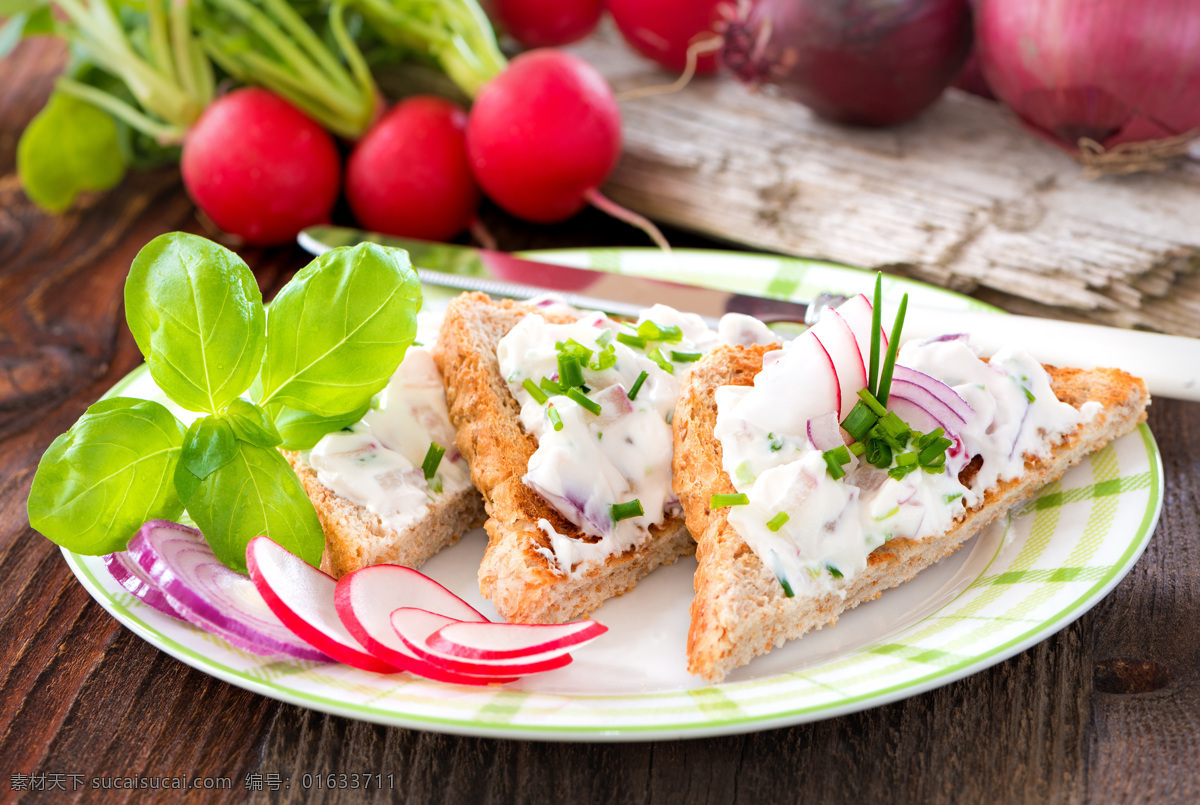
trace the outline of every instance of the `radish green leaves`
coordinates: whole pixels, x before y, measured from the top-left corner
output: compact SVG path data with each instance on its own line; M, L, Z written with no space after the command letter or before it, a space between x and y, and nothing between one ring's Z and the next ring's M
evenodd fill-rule
M185 508L205 535L217 556L233 569L245 571L245 548L250 539L263 534L313 564L319 561L324 542L321 526L300 482L276 447L311 447L322 435L357 420L395 371L414 335L421 288L405 253L368 244L331 250L296 275L265 314L254 275L234 253L203 238L176 232L152 240L135 259L124 291L128 323L158 387L178 406L201 415L187 428L159 403L115 397L93 405L73 428L53 443L39 465L28 504L31 524L54 542L79 553L103 554L121 550L145 520L177 518Z

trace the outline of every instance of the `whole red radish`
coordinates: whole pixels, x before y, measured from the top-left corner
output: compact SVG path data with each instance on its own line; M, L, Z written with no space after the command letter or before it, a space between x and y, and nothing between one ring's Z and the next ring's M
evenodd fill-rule
M414 96L395 105L359 140L346 165L345 196L357 220L366 228L388 234L432 240L448 240L468 227L477 210L481 195L471 171L465 144L467 113L451 101L433 96Z
M507 33L523 46L527 48L551 47L569 44L585 37L595 29L603 13L605 5L604 0L490 0L486 7L489 16Z
M292 241L301 229L327 220L339 193L340 161L336 145L331 135L288 102L261 88L237 89L211 103L187 135L182 149L181 172L186 190L194 202L221 229L257 246Z
M595 197L596 190L616 166L621 146L621 119L612 89L598 72L581 58L552 48L529 51L515 58L505 71L485 85L476 97L467 125L467 149L474 173L485 193L509 213L534 223L554 223L572 216Z
M716 40L719 36L717 29L722 21L721 5L733 6L731 0L658 0L654 3L643 0L608 0L609 12L625 40L640 53L668 69L680 72L686 68L688 48L697 40ZM718 69L718 60L715 51L698 56L696 74L710 74Z

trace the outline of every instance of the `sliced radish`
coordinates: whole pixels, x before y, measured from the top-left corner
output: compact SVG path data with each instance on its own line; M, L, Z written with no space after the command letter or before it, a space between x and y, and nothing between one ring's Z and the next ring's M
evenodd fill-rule
M361 643L350 634L338 616L334 603L336 580L263 535L251 540L247 547L247 563L252 581L273 613L298 637L337 660L355 668L385 674L401 670L382 661L365 650Z
M839 399L840 403L837 415L839 421L845 418L858 400L857 392L868 386L866 364L869 360L869 349L867 361L864 361L859 345L848 323L835 309L828 309L813 329L829 355L839 379L840 391Z
M163 520L153 520L145 523L128 545L128 554L158 587L171 605L193 624L216 634L242 649L261 655L279 655L321 662L329 661L330 657L296 637L270 609L250 579L230 569L220 562L198 530Z
M836 311L850 328L858 345L864 364L869 366L873 310L873 306L870 300L863 294L858 294L840 305ZM880 361L886 352L888 345L888 338L885 330L881 325L880 334Z
M832 373L834 400L832 410L840 416L845 382L840 378L837 365L832 354L818 333L810 329L804 336L810 336L820 347L824 354Z
M183 614L175 609L156 585L125 551L105 555L102 560L113 577L125 590L152 608L180 620L186 620Z
M770 394L748 394L738 402L738 415L765 432L802 434L810 418L826 412L839 410L840 385L830 357L818 339L809 330L788 344L782 352L782 357L764 365L762 370L755 379L755 388L770 388Z
M334 599L337 614L350 633L373 655L384 663L436 681L461 684L476 685L513 681L516 676L472 675L452 672L418 657L407 647L391 624L390 615L395 610L408 607L433 611L454 619L486 623L486 618L437 582L408 567L384 564L367 567L343 576L336 584Z
M537 654L526 657L498 660L469 660L442 652L428 647L427 642L434 633L445 626L462 622L446 616L414 608L401 608L391 614L391 624L410 651L426 661L457 673L500 676L525 675L553 670L569 665L572 657L565 650L547 655ZM512 628L515 624L495 624L501 626Z
M500 660L546 654L557 651L578 648L607 632L607 627L597 621L587 620L562 624L522 624L465 622L453 623L443 627L431 635L427 642L428 647L452 656L480 660Z

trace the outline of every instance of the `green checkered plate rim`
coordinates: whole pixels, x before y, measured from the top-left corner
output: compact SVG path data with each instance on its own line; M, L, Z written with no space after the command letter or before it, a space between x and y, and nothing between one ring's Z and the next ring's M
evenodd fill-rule
M571 667L504 686L473 688L429 682L406 674L379 675L335 664L272 660L249 654L210 634L145 607L111 580L100 559L63 552L70 567L89 593L118 620L159 649L208 674L269 697L337 715L391 725L460 734L543 740L604 741L687 738L755 731L837 716L919 694L989 667L1056 633L1092 607L1132 569L1155 529L1163 498L1162 464L1153 437L1145 426L1094 454L953 555L883 597L843 615L837 626L793 641L731 674L723 684L709 685L686 674L682 655L694 559L658 570L627 595L609 601L593 616L610 626L609 634L578 652ZM530 253L536 259L806 301L820 291L852 293L870 288L874 274L827 263L747 253L680 250L672 262L655 250L609 249ZM492 616L490 605L478 596L473 574L487 537L477 530L422 568ZM905 291L924 306L991 310L982 303L930 286L889 277L884 293L894 302ZM143 366L118 383L108 394L154 397L159 394ZM427 288L427 309L444 304L445 292Z

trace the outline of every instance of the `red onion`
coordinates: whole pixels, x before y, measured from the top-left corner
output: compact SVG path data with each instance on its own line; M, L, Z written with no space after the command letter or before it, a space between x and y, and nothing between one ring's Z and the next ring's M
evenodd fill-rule
M1200 3L1195 0L979 0L977 7L977 47L982 69L993 92L1041 136L1074 152L1085 137L1107 150L1122 144L1161 140L1200 129Z
M968 0L743 0L738 17L727 28L723 61L744 81L752 85L770 82L823 117L842 123L879 126L905 121L929 107L959 74L971 46L971 10Z

